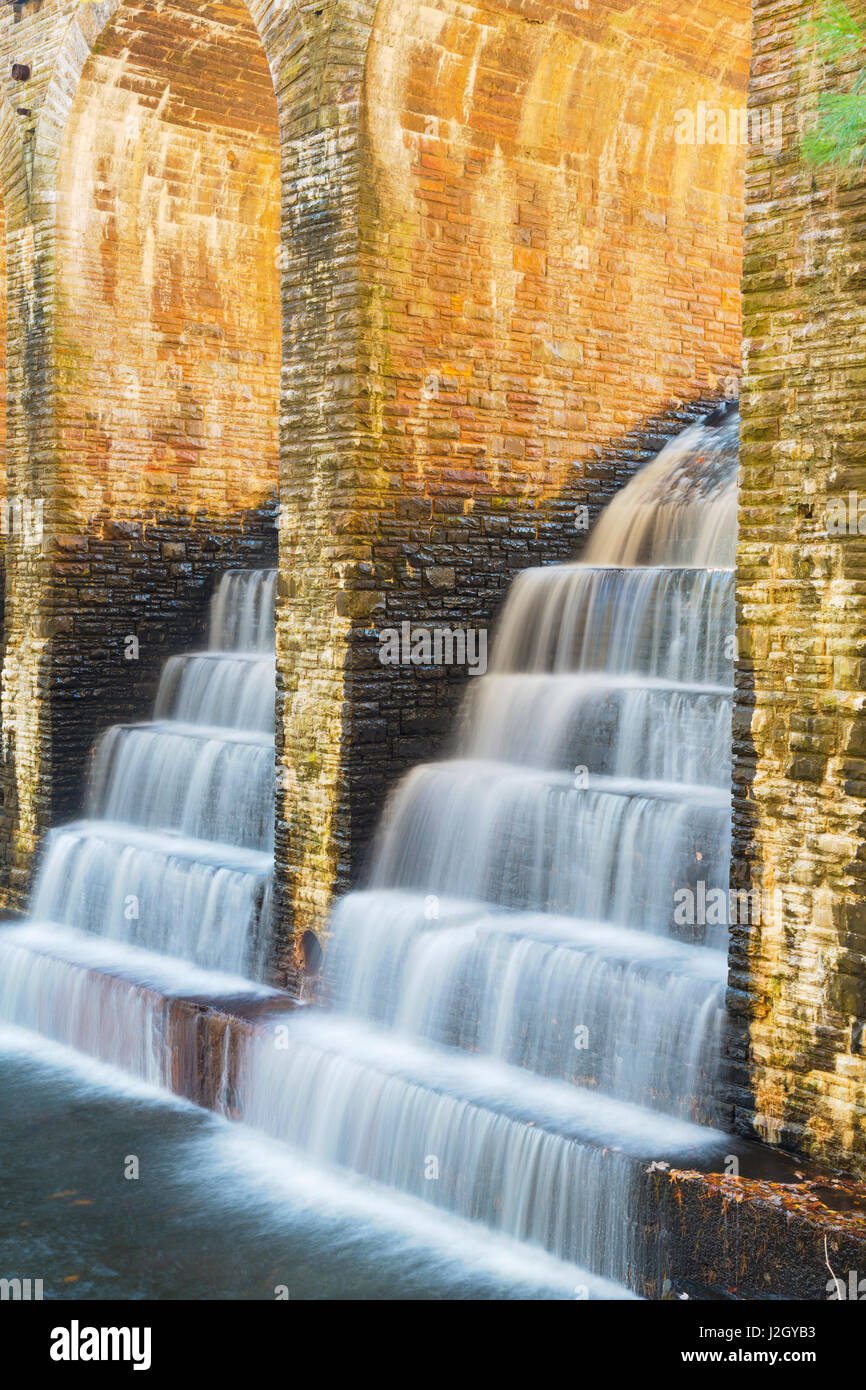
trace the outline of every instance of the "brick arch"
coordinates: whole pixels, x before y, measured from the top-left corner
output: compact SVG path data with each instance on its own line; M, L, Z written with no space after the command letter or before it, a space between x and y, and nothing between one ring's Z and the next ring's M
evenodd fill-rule
M314 294L319 316L358 325L326 359L318 382L307 374L298 455L312 436L322 457L320 494L336 524L321 554L338 554L342 588L329 632L332 661L343 673L329 688L318 667L296 683L317 693L317 719L296 698L284 723L288 748L307 716L311 733L295 772L321 795L306 823L294 782L285 810L295 841L306 845L294 895L297 921L320 922L328 895L359 863L386 792L403 769L430 753L450 725L463 684L446 670L421 683L403 667L384 672L376 656L377 631L409 623L488 627L518 569L574 555L583 503L596 510L668 433L734 386L739 369L744 150L742 145L688 145L675 142L676 113L698 105L745 108L750 36L749 0L674 0L674 4L595 0L584 10L567 0L432 0L425 5L380 0L362 16L371 27L363 62L354 212L331 236L331 294ZM352 295L338 277L350 254L358 257ZM289 650L303 653L301 593ZM305 467L300 457L283 482L284 499ZM285 554L300 557L305 531L295 546L287 523ZM356 491L341 498L333 481L349 477Z
M52 80L39 115L37 148L41 177L41 189L50 193L53 186L52 171L58 157L60 143L84 68L105 31L125 8L131 16L139 12L143 19L158 19L172 11L171 0L158 0L154 5L128 4L127 0L95 0L75 8L65 28L54 63ZM292 84L278 76L281 56L284 52L302 50L307 40L307 32L303 11L295 0L280 6L269 5L266 0L237 0L237 5L225 7L244 11L258 34L270 70L278 102ZM219 9L207 0L197 0L184 8L191 22L204 16L208 9ZM302 64L302 69L309 82L309 67Z
M89 241L70 213L69 170L62 167L97 68L105 65L117 30L134 11L117 0L106 0L43 16L52 72L28 139L27 177L16 181L18 305L16 470L18 487L45 498L48 521L46 545L33 564L14 566L15 654L7 647L3 678L4 727L13 750L3 774L14 846L4 858L1 892L21 903L35 846L46 824L75 810L84 760L93 734L105 723L148 705L154 676L169 646L191 645L193 592L200 607L212 571L241 560L264 561L259 511L239 513L225 494L225 530L214 538L211 522L193 507L202 496L179 469L168 470L166 494L154 488L153 507L140 508L134 496L135 456L132 444L140 400L99 391L99 376L122 386L123 349L114 361L94 330L107 321L104 302L130 285L129 258L96 255L92 238L82 266L71 253ZM352 152L342 144L342 130L357 128L363 58L372 7L365 0L347 10L328 0L317 6L240 0L234 10L249 15L267 61L278 114L282 166L284 399L281 423L287 474L297 485L289 498L285 549L291 569L298 519L305 525L300 552L310 574L329 568L333 528L327 505L308 506L331 466L329 453L305 445L331 386L334 364L352 357L330 311L334 287L323 267L338 263L328 247L352 234L355 179ZM301 624L314 659L344 620L334 616L334 595L328 587L300 615L288 614L289 646ZM143 628L150 633L147 669L120 673L115 661L118 635ZM157 2L141 8L142 21L166 21L172 12L219 20L233 6ZM93 205L111 193L106 180L89 178L87 161L78 165ZM113 455L121 464L113 473L105 457L107 404ZM255 453L244 459L250 492L257 498ZM10 152L20 160L20 121L13 121ZM161 631L148 624L152 612L174 615ZM182 485L186 514L172 511ZM94 325L85 321L87 302L97 307ZM310 336L325 343L321 352L310 351ZM322 203L337 210L323 224ZM112 216L92 205L86 216Z
M167 0L154 4L131 2L79 9L67 27L38 129L37 200L53 262L47 301L53 327L51 368L52 578L62 619L53 630L51 710L52 820L77 813L89 746L102 727L150 709L162 664L170 653L201 644L209 594L225 568L275 563L279 458L280 316L280 146L278 105L270 62L244 0ZM140 659L132 665L122 655L128 634L138 636Z
M745 105L750 24L748 0L726 0L722 6L676 0L673 7L600 0L582 11L569 0L534 5L523 0L434 0L422 6L393 0L339 0L316 8L323 30L277 70L305 93L283 135L284 219L293 239L284 284L284 365L281 550L284 590L278 623L283 773L287 789L277 829L277 860L285 868L296 926L321 924L330 895L352 877L389 784L448 726L460 682L427 685L425 697L405 671L385 675L374 654L377 629L427 618L486 625L516 570L530 563L569 556L575 544L575 501L598 506L667 430L729 386L739 367L743 149L663 148L661 127L673 123L664 103ZM627 169L614 132L623 111L634 126L651 114L657 142L638 144ZM659 228L675 177L676 226ZM615 311L604 316L604 276L614 285ZM574 269L586 251L589 271Z
M211 525L184 530L170 510L182 480L179 469L152 508L138 509L134 495L135 458L128 439L114 445L139 402L85 389L117 365L100 346L82 311L82 269L100 293L112 291L111 257L95 256L76 266L63 160L76 134L77 110L125 12L120 0L107 0L47 18L52 42L51 77L38 108L21 214L22 321L20 419L16 447L22 488L32 484L45 500L49 522L46 549L35 565L14 568L21 660L4 667L4 716L16 750L4 773L16 847L3 864L3 892L18 903L26 892L28 867L40 833L51 821L74 812L87 748L97 728L148 704L156 671L168 645L189 645L191 614L186 591L206 591L208 572L242 556L261 563L256 516L239 515L225 498L229 535L213 537ZM367 0L349 7L327 0L315 6L254 0L245 9L258 31L276 96L282 169L283 397L281 424L286 522L282 529L284 569L291 572L297 555L309 580L298 606L285 602L280 665L304 700L310 683L291 650L300 637L313 665L312 685L323 662L338 671L340 658L333 645L346 623L335 610L332 518L327 499L333 492L333 446L356 432L340 420L325 444L320 423L336 376L355 355L334 306L357 259L344 248L356 238L357 144L344 136L358 127L363 59L373 7ZM148 606L177 620L152 633L148 670L119 674L112 657L119 634L148 624ZM290 766L319 766L315 745L333 745L331 707L308 735L304 728L286 755ZM115 475L105 461L105 401L113 409L112 455L127 450ZM312 786L313 816L330 794L330 764L324 787ZM158 2L141 8L144 21L184 6ZM186 12L216 16L221 7L193 0ZM167 575L177 580L171 593L154 581ZM113 274L115 293L132 277ZM196 490L187 486L185 502L196 502ZM208 564L200 540L212 545Z

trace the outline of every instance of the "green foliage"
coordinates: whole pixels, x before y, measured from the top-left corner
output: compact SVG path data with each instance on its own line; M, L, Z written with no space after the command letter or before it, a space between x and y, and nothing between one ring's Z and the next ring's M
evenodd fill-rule
M807 24L807 33L810 40L820 46L825 61L835 62L862 48L866 39L863 31L851 14L842 0L826 0L821 14Z
M853 16L842 0L826 0L821 13L806 26L806 40L815 45L822 60L829 66L859 54L863 55L864 63L849 91L822 92L817 101L814 122L802 137L801 150L806 161L816 167L832 166L848 171L850 178L859 175L866 165L866 30Z

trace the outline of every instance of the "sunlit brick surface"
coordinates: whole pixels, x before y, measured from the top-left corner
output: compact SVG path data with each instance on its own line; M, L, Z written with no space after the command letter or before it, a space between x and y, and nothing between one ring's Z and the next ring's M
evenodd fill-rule
M866 735L864 731L866 537L858 531L857 498L866 488L862 343L866 325L862 272L863 182L828 170L813 171L801 159L798 129L828 75L803 45L803 27L811 6L762 0L755 7L755 96L785 106L785 143L781 157L755 147L750 151L744 288L746 368L744 386L738 582L738 700L735 712L735 875L781 894L785 910L778 922L733 930L730 1002L739 1026L731 1050L731 1089L743 1122L771 1142L782 1142L862 1173L866 1170L866 1066L862 1025L866 1009ZM853 490L853 534L828 529L833 503L848 505Z

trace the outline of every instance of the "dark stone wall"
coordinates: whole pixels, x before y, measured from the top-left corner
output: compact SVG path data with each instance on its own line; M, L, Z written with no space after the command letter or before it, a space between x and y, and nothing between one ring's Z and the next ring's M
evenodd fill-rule
M578 559L593 525L618 490L673 437L720 403L708 395L652 420L605 449L601 446L551 505L542 507L505 494L480 498L468 513L459 502L423 497L399 499L376 539L370 573L357 579L358 589L369 598L369 622L352 626L347 663L346 699L351 719L345 782L346 810L336 891L342 892L362 879L377 822L389 792L408 768L446 753L455 733L460 700L473 679L465 667L384 666L379 659L379 633L407 621L414 627L488 628L488 664L495 648L496 623L512 581L526 568ZM587 531L576 528L575 516L584 505L590 518Z
M51 718L53 764L52 821L67 820L80 812L90 751L97 735L114 722L150 718L162 667L170 655L205 646L209 601L222 573L237 568L260 568L276 565L275 505L228 519L191 516L155 519L148 523L106 523L89 534L60 539L55 588ZM126 638L133 633L139 640L139 660L125 659Z
M658 1247L663 1278L641 1288L647 1297L754 1300L825 1301L834 1293L833 1277L842 1282L842 1299L863 1297L858 1288L866 1258L866 1234L862 1214L866 1193L861 1185L834 1178L797 1181L791 1175L780 1181L671 1170L665 1173L653 1172L643 1179L646 1248Z

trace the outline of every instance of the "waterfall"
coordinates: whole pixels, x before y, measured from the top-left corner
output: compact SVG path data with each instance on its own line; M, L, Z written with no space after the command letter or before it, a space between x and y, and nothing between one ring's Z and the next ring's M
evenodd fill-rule
M227 652L274 652L274 609L276 586L276 570L240 570L224 575L211 602L209 647L212 651Z
M90 808L94 815L116 822L177 831L196 839L241 845L260 850L273 849L273 794L274 736L159 721L148 725L114 726L100 740L95 751Z
M589 542L586 560L624 566L646 564L695 566L727 569L733 567L737 532L737 460L739 441L739 412L734 404L726 404L676 437L624 488L600 519Z
M724 409L673 442L611 503L582 562L528 571L513 584L500 624L490 673L473 684L461 714L453 756L409 772L386 808L367 888L344 897L333 909L320 1006L293 1021L290 1045L280 1049L266 1029L250 1035L240 1064L239 1107L245 1120L331 1166L349 1170L625 1284L652 1266L653 1253L641 1248L640 1175L651 1162L700 1162L721 1140L711 1126L726 974L726 926L699 906L726 896L729 878L733 599L737 418Z
M0 1016L128 1067L146 1079L165 1079L171 1072L170 1048L154 1014L154 998L186 994L260 996L268 941L273 862L274 670L273 639L274 571L238 571L223 575L212 601L208 651L170 658L162 672L152 723L118 725L105 732L94 750L86 818L56 829L48 835L32 893L30 921L0 932Z
M660 1267L642 1221L643 1174L653 1163L698 1166L712 1162L725 1142L713 1125L726 967L726 918L704 907L726 901L730 851L730 788L737 416L723 409L675 440L620 493L601 518L582 562L529 570L513 584L499 625L490 672L471 683L448 758L412 770L395 789L381 822L368 883L333 906L319 1004L286 1014L260 980L268 926L273 837L273 572L224 575L213 600L208 650L171 658L164 669L152 723L118 725L100 738L94 757L87 817L49 835L33 896L32 920L0 932L0 1015L167 1085L173 1073L171 1002L186 993L254 997L257 1021L237 1035L230 1082L220 1088L226 1113L284 1145L286 1168L302 1161L390 1200L563 1260L597 1297L617 1296Z

